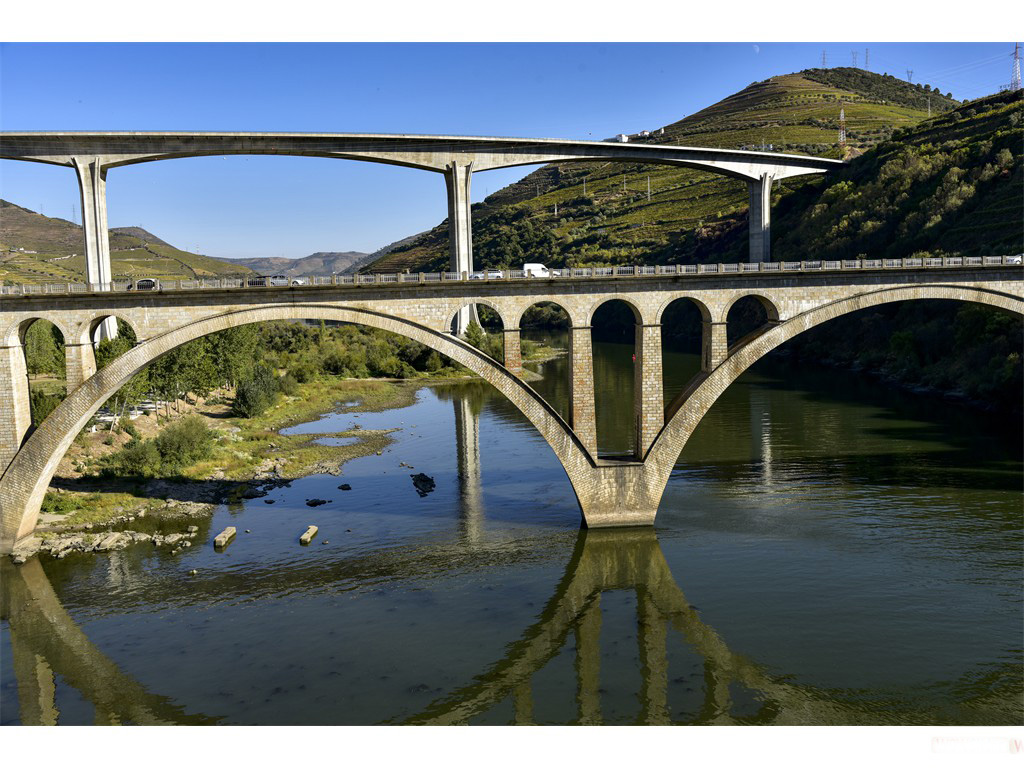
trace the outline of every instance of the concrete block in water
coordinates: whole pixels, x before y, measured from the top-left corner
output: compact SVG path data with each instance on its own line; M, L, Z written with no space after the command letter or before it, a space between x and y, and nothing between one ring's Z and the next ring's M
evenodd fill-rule
M223 548L233 539L236 534L236 529L233 527L226 527L214 540L214 548Z
M318 531L318 527L310 525L305 532L301 535L299 540L301 544L308 545L311 541Z

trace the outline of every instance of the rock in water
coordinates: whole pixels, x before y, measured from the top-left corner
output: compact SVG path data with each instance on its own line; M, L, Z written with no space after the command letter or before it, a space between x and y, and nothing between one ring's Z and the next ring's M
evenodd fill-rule
M306 505L310 507L317 507L329 503L329 500L319 499L310 499L306 501Z
M411 475L413 482L415 488L420 497L424 497L435 489L435 480L423 473L419 473Z
M300 543L304 545L308 545L316 534L318 530L317 526L310 525L304 533L300 537Z
M345 491L350 491L351 489L351 485L346 483L338 486L339 489Z
M225 547L236 534L236 528L232 527L228 527L214 539L214 547L219 549Z

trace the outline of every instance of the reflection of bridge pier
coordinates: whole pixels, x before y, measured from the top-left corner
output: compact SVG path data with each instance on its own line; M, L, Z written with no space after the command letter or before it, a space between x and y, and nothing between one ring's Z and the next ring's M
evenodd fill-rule
M479 427L479 413L474 407L474 403L465 393L456 391L452 399L455 416L458 479L460 498L460 514L461 532L465 540L478 543L482 534L483 504L481 486L481 473Z
M56 725L58 718L56 703L56 676L79 691L95 707L95 723L100 724L117 724L126 721L138 724L210 724L218 720L204 715L189 715L165 698L148 692L141 684L127 675L92 643L60 603L38 559L33 559L20 566L14 566L8 558L0 558L0 614L9 622L12 660L17 681L21 723L25 725Z
M531 677L558 655L572 632L575 638L578 721L581 725L603 723L600 689L601 627L601 593L612 590L629 590L636 593L641 683L638 724L667 724L681 721L673 716L670 702L667 645L670 629L681 634L693 651L704 659L704 701L685 722L732 725L737 722L791 724L870 722L870 718L842 705L815 697L812 691L772 679L756 665L731 651L714 629L705 624L674 581L653 529L582 531L564 577L535 624L509 647L506 656L468 685L433 704L409 722L436 724L466 723L511 697L516 724L533 722ZM739 684L755 692L763 703L756 714L741 717L732 713L731 684Z

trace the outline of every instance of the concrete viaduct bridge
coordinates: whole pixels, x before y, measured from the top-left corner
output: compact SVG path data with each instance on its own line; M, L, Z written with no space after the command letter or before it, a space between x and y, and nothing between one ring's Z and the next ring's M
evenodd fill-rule
M60 458L100 406L143 367L182 344L219 330L261 321L319 319L360 324L403 335L448 356L488 381L518 408L549 444L570 478L587 527L652 525L672 468L697 424L725 389L755 361L799 333L850 312L885 303L913 299L948 299L981 303L1024 314L1024 268L1007 257L964 257L960 258L577 269L555 279L470 280L456 275L375 275L339 283L326 278L305 286L248 288L236 280L178 284L154 293L87 290L87 286L7 287L0 296L0 547L6 553L34 531L41 503ZM622 300L634 310L636 347L634 415L636 452L632 460L611 460L598 457L590 321L602 303ZM519 321L528 308L543 301L560 305L570 318L570 407L566 419L521 378ZM39 318L55 323L66 339L68 397L27 439L31 412L23 346L25 330ZM678 299L696 304L703 321L702 370L667 408L664 404L660 324L667 308ZM473 303L487 305L500 317L504 330L504 360L496 361L452 333L458 314ZM99 324L116 317L133 327L138 345L97 372L92 343ZM747 296L763 304L768 322L730 346L725 329L729 308Z

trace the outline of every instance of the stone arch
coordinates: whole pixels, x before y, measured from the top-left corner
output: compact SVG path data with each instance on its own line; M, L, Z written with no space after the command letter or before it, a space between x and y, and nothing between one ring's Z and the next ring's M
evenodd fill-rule
M245 324L271 320L319 319L356 323L399 334L432 348L465 366L489 382L510 400L536 428L552 448L567 473L574 488L594 465L586 449L566 422L524 382L486 355L465 342L412 321L354 307L319 305L273 305L221 314L194 322L152 338L136 346L87 379L46 419L21 448L0 479L0 552L10 552L17 541L31 534L35 527L41 503L53 473L74 438L103 403L143 367L187 342L214 332Z
M996 307L1024 316L1024 299L995 290L949 285L936 285L882 289L826 304L769 327L763 332L733 349L724 362L713 371L698 378L670 405L667 422L650 450L645 468L648 482L660 484L657 491L659 497L678 458L696 427L721 395L745 370L772 350L807 330L855 311L886 303L918 299L943 299L978 303Z
M724 305L722 317L723 321L727 319L729 313L736 303L745 298L752 298L758 301L765 310L770 322L778 322L780 319L780 314L775 301L761 294L755 293L742 293L736 295Z
M597 311L606 304L613 301L620 301L629 307L633 312L636 324L642 324L644 320L642 309L635 303L632 296L617 294L616 295L605 297L590 305L586 310L586 320L583 325L590 326Z
M512 323L507 327L517 329L522 329L522 322L526 312L533 307L546 304L555 306L564 313L568 321L568 327L570 330L573 326L573 317L568 307L562 302L545 299L543 298L518 307Z
M712 311L704 301L692 295L686 294L674 294L667 297L658 308L656 312L654 323L660 325L663 321L664 313L671 305L680 300L688 300L697 307L704 322L713 322L713 315Z
M133 334L138 338L138 332L133 323L126 317L119 314L107 313L89 319L80 323L75 335L76 341L73 343L84 344L93 344L97 343L97 331L104 322L110 319L123 322L132 329Z
M448 330L452 328L459 313L464 309L478 305L482 305L493 311L498 316L503 328L511 327L506 320L505 314L498 303L490 301L489 299L479 299L475 298L471 301L467 301L462 304L452 312L449 310L448 318L444 327Z
M25 335L32 324L39 320L44 320L52 324L60 331L66 342L74 337L74 332L58 319L39 314L21 318L8 325L0 339L0 347L12 347L24 344Z

